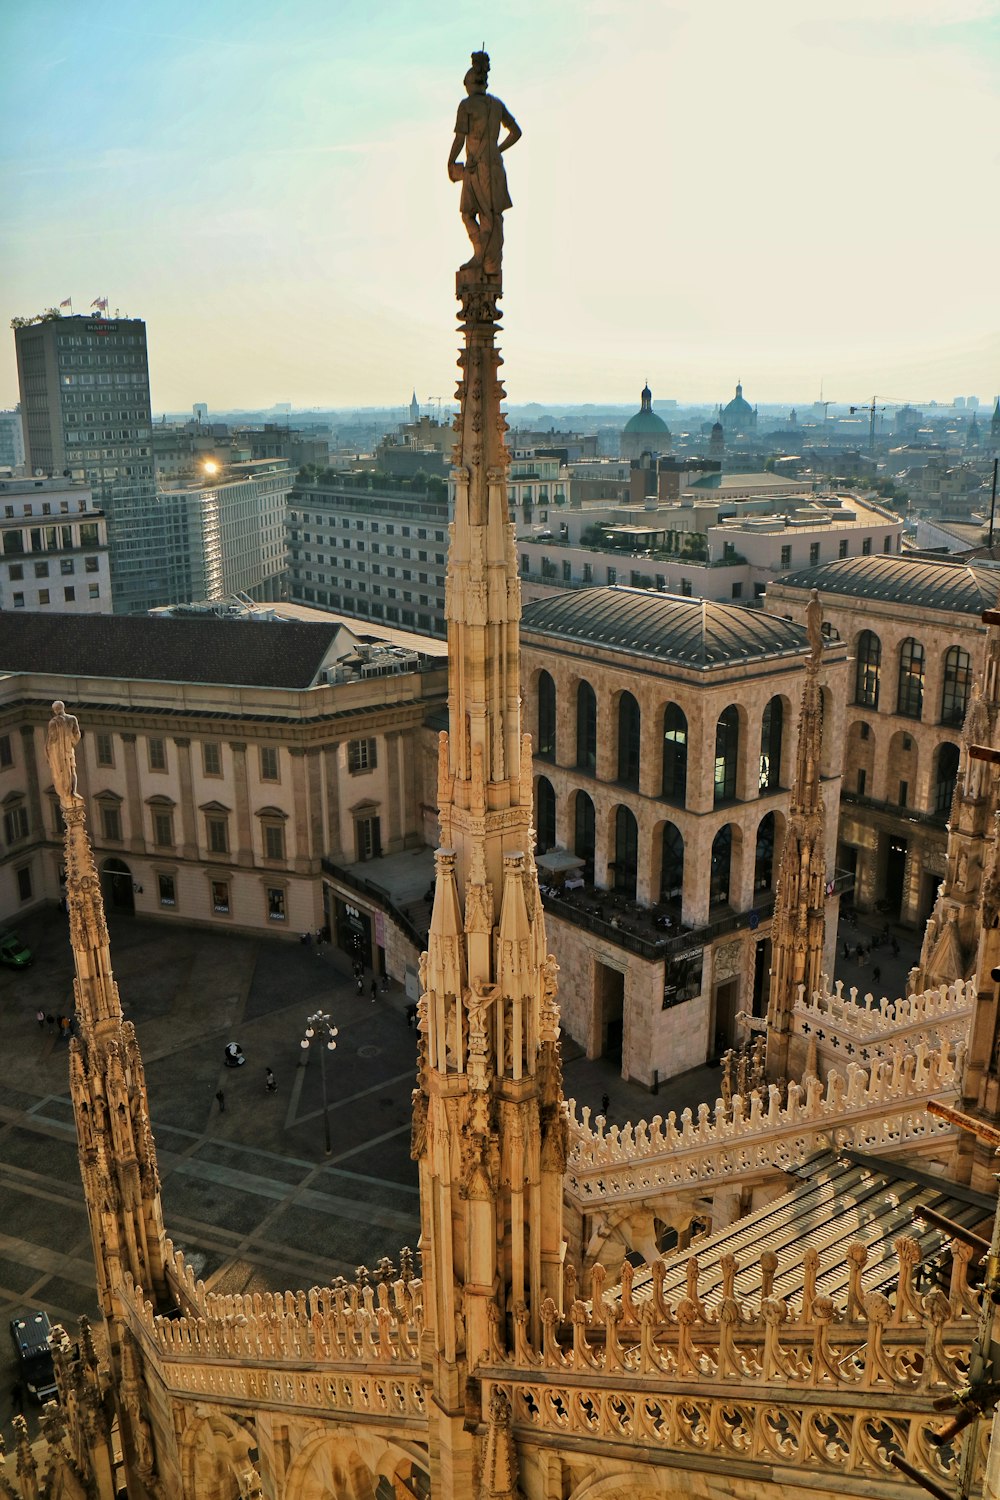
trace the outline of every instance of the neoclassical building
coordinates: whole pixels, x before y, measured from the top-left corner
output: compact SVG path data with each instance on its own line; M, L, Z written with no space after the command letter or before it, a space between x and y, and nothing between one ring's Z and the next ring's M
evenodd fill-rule
M865 556L835 561L788 575L767 586L766 611L798 622L803 619L811 588L818 589L827 629L839 638L851 657L843 735L843 770L838 865L855 873L858 906L883 911L889 918L916 926L928 918L946 868L947 827L959 766L961 733L973 684L982 671L986 634L981 614L996 601L1000 577L994 569L955 562L888 556Z
M4 921L64 894L63 822L45 759L44 728L54 698L73 703L87 728L77 753L78 775L107 906L174 923L233 928L295 937L328 925L335 943L401 978L416 967L417 948L387 907L351 873L374 858L423 845L418 790L424 716L445 699L443 659L359 638L340 623L183 618L50 616L27 612L5 617L0 639L0 916Z
M541 869L554 866L553 889L546 891L551 941L564 975L563 1024L590 1056L613 1055L625 1075L648 1085L717 1056L735 1042L740 1012L764 1015L770 968L770 920L788 810L808 641L803 627L750 608L609 587L569 593L527 605L523 620L523 687L534 748L535 820ZM823 765L830 943L835 935L837 889L835 859L846 650L833 640L825 650L820 682L825 715ZM567 881L552 850L574 856Z

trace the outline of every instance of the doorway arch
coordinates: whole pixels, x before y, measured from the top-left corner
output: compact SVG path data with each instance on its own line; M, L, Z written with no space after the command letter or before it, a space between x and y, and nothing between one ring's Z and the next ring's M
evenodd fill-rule
M122 860L116 857L111 857L105 860L101 868L101 876L102 892L106 906L116 911L134 914L135 906L133 877L129 866Z

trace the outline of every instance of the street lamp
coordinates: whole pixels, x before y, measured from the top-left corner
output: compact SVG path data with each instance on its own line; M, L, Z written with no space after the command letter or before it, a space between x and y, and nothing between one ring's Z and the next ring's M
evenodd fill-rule
M337 1027L333 1025L329 1014L319 1011L307 1018L306 1029L300 1045L302 1049L302 1067L307 1064L309 1051L312 1041L316 1040L320 1043L321 1077L324 1128L325 1154L330 1155L332 1151L328 1111L325 1065L325 1056L327 1051L334 1051L337 1045L336 1038L339 1033Z

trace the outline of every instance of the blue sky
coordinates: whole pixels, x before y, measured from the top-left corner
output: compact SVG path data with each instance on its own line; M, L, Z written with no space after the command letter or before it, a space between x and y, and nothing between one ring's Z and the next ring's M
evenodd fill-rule
M77 312L99 295L148 322L154 407L367 404L452 394L454 374L454 268L469 252L445 166L469 52L485 40L493 62L491 85L526 132L506 161L514 206L507 216L505 352L511 400L631 402L646 377L657 396L725 400L738 377L757 401L827 397L903 399L993 394L1000 385L998 320L1000 0L758 0L535 3L467 4L267 0L26 0L0 7L0 51L7 63L0 113L0 317L32 313L72 295ZM12 340L6 333L0 364L0 406L17 399Z

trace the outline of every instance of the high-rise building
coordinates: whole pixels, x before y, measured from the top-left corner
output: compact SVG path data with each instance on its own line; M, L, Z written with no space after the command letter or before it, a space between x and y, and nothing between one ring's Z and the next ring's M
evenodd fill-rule
M107 519L116 612L138 612L161 600L165 579L159 576L159 565L166 562L166 538L158 534L152 547L143 544L158 524L151 445L151 417L145 321L76 316L43 319L14 328L27 468L36 475L83 474Z
M0 469L20 470L24 462L24 447L20 409L0 411Z
M155 516L149 534L152 541L164 530L168 541L166 595L155 604L169 604L222 598L237 592L261 601L276 601L285 595L286 549L285 502L293 481L288 463L280 459L262 460L222 466L209 458L191 477L162 484L157 496Z

